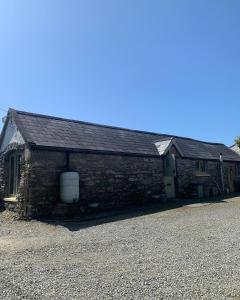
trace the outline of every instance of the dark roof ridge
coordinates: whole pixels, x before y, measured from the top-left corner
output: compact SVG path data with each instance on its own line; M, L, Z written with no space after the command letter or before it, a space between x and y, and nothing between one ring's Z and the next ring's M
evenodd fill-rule
M51 115L47 115L29 112L18 110L9 107L9 111L12 111L18 113L16 114L21 114L25 115L34 116L42 118L58 120L82 124L93 126L108 128L113 129L121 130L139 133L161 136L168 138L179 138L183 139L190 140L207 144L218 145L223 145L227 147L225 144L221 143L213 142L209 142L195 139L187 137L180 136L169 134L158 133L149 131L138 130L126 128L115 126L100 124L84 121L77 120L60 117L53 116Z

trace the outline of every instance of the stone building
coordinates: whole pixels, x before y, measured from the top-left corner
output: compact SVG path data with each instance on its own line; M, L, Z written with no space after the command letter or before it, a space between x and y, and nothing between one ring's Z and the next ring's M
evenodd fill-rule
M30 113L9 109L0 138L0 199L7 205L14 205L21 215L30 217L45 216L62 212L84 212L93 207L100 209L125 206L131 203L142 203L150 201L160 201L167 198L206 197L217 195L223 192L236 192L235 179L239 174L240 156L223 144L204 142L188 138L94 124L90 123ZM79 173L79 198L74 204L62 204L60 197L60 186L59 179L61 174L67 171L74 171Z

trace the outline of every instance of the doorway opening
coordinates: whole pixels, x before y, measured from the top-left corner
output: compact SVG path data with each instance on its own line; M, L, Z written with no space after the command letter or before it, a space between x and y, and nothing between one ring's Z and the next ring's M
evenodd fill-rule
M169 154L165 157L164 162L164 182L166 197L169 198L175 198L176 196L175 186L176 168L175 155L173 154Z

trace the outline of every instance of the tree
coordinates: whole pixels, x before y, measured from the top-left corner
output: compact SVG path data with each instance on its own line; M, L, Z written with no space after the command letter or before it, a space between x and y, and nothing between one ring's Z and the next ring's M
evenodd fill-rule
M237 136L235 139L236 146L237 145L240 149L240 136Z

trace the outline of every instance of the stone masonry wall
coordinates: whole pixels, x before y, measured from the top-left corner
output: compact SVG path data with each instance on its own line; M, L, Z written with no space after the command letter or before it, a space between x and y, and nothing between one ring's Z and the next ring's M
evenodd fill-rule
M23 153L21 157L20 166L21 173L18 192L16 196L18 202L17 203L17 209L20 216L21 217L26 218L30 216L31 216L31 207L29 203L29 198L30 200L29 194L29 190L30 186L29 181L30 183L31 169L30 152L28 148L26 146Z
M86 203L93 202L99 202L102 207L122 206L132 202L137 202L146 201L153 196L162 193L163 186L162 169L162 159L111 155L83 154L74 153L76 154L71 154L70 165L71 169L79 172L80 176L80 189L81 201Z
M0 155L0 201L3 200L5 188L4 172L4 155L2 155L4 154Z
M78 172L80 177L80 196L79 207L87 208L90 203L99 203L100 208L120 207L134 202L137 203L148 201L164 193L163 180L163 163L162 159L154 158L111 155L78 153L71 153L69 161L69 170ZM21 179L19 192L17 198L19 201L19 211L22 216L28 216L33 217L50 215L59 203L60 199L59 193L60 189L59 182L60 174L66 170L67 160L67 155L63 152L32 150L26 155L26 149L21 164ZM218 193L221 182L219 164L218 162L208 161L208 173L212 176L196 176L196 172L195 168L196 160L183 159L176 155L177 173L177 197L183 197L196 196L196 188L199 183L204 186L204 196L210 196ZM225 188L228 188L229 175L227 170L231 167L235 173L235 163L230 163L224 162L224 176ZM0 176L0 196L3 195L4 187L3 176ZM3 171L3 158L0 156L0 175Z
M207 172L205 172L211 176L196 176L197 172L196 171L196 160L185 159L177 158L176 162L177 166L178 182L178 196L183 197L187 197L191 196L193 197L197 196L197 185L203 185L204 191L204 196L211 196L219 194L220 190L222 187L221 182L220 167L220 163L215 161L207 161ZM223 162L224 177L225 189L229 188L228 187L228 168L231 166L235 173L235 163L227 162Z
M29 189L28 214L33 217L40 216L45 216L50 215L59 200L59 177L61 173L65 170L66 162L66 155L64 152L42 151L36 151L31 151L30 175L29 182Z
M100 208L117 207L125 205L131 202L147 201L150 198L162 193L162 160L153 158L123 156L113 155L71 153L69 161L70 170L79 172L80 180L80 198L79 205L85 207L92 203L99 203ZM29 183L30 206L33 216L50 214L59 201L59 179L61 172L66 171L66 154L62 152L40 151L36 150L31 153L31 177Z

